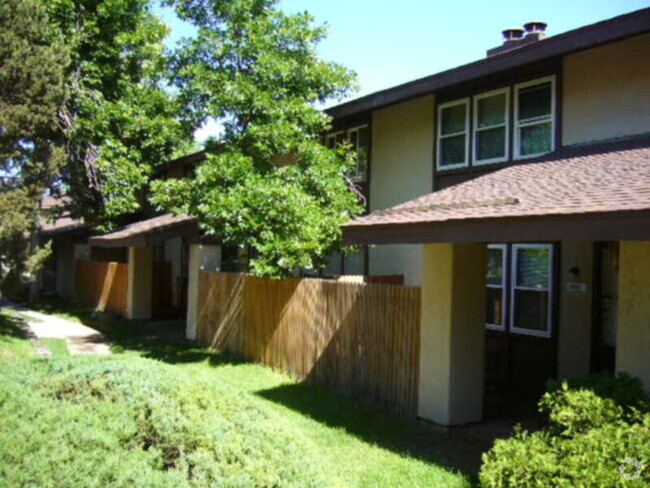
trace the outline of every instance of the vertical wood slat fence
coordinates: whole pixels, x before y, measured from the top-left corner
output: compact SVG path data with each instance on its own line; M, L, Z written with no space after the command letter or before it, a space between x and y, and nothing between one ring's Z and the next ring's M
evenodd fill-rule
M230 273L200 272L198 338L202 345L230 351L247 359L285 371L297 377L382 406L393 413L409 418L416 417L419 364L420 289L395 285L343 283L316 279L297 279L275 280Z
M127 308L127 289L128 283L127 264L112 262L103 262L84 260L75 260L75 299L81 302L92 306L101 311L108 311L124 315Z

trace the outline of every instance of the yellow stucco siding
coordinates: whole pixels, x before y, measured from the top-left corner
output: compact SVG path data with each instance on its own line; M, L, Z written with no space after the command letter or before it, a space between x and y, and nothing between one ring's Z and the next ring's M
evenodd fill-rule
M567 145L644 133L650 130L650 33L566 56L563 62L563 112L562 130L563 144Z
M650 393L650 241L620 242L620 253L618 319L616 362L616 370L628 372L633 375L641 378L646 388Z
M459 244L444 243L423 245L423 265L424 271L422 287L421 314L420 368L418 398L418 416L445 425L452 425L478 421L482 416L484 361L485 281L487 257L487 247L483 244Z
M372 125L370 204L371 211L387 208L431 192L433 184L434 102L434 96L426 96L373 112ZM419 285L421 281L422 251L421 245L387 245L370 248L369 265L371 274L404 274L406 285Z

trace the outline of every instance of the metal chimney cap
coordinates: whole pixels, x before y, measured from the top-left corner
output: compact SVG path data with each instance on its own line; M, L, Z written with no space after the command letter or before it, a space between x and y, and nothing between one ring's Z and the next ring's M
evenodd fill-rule
M506 41L511 40L517 40L522 39L525 31L522 28L518 27L513 27L502 30L502 34L503 36Z
M542 21L531 21L524 24L524 28L527 33L544 33L546 29L548 24Z

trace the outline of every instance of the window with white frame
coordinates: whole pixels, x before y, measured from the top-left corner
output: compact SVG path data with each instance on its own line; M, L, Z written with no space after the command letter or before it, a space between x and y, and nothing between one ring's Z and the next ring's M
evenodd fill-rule
M438 132L437 163L438 169L452 169L467 166L469 159L469 98L439 105L438 120Z
M486 329L503 331L549 338L552 334L553 253L553 244L489 244L488 249L486 284L487 290L486 313Z
M356 155L356 164L350 175L354 181L366 181L368 176L369 148L369 129L367 125L351 128L345 131L341 131L327 135L325 139L325 145L332 150L342 144L349 144L352 150Z
M474 132L474 164L484 164L505 161L508 157L508 137L509 88L502 89L474 96L474 122L473 126Z
M507 246L504 244L492 244L488 246L487 271L487 282L486 327L490 329L501 330L505 329L506 273L506 262Z
M437 144L437 170L445 170L507 161L511 156L517 159L529 158L555 150L555 124L556 112L555 75L515 85L513 89L506 87L438 105ZM472 149L470 154L470 141Z
M553 248L551 244L513 244L512 254L511 321L511 331L520 333L544 337L551 337L552 277Z
M543 79L515 85L515 113L514 120L515 142L514 153L516 157L521 158L532 157L552 151L554 147L555 90L555 77L550 77Z

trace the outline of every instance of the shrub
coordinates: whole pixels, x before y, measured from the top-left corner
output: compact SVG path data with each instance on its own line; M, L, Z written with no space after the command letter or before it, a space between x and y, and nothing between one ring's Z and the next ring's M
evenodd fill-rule
M549 390L540 403L541 410L548 412L552 424L547 428L532 434L517 428L512 438L496 441L492 449L484 455L480 478L482 486L490 488L523 487L635 487L648 486L650 479L650 415L643 390L639 381L626 375L594 375L585 379L549 384Z
M313 446L287 436L283 431L282 420L272 412L264 410L223 384L194 378L190 373L146 359L132 357L98 358L31 359L4 365L0 379L0 476L3 486L64 486L69 487L138 486L164 487L219 486L255 487L326 486L310 452Z

